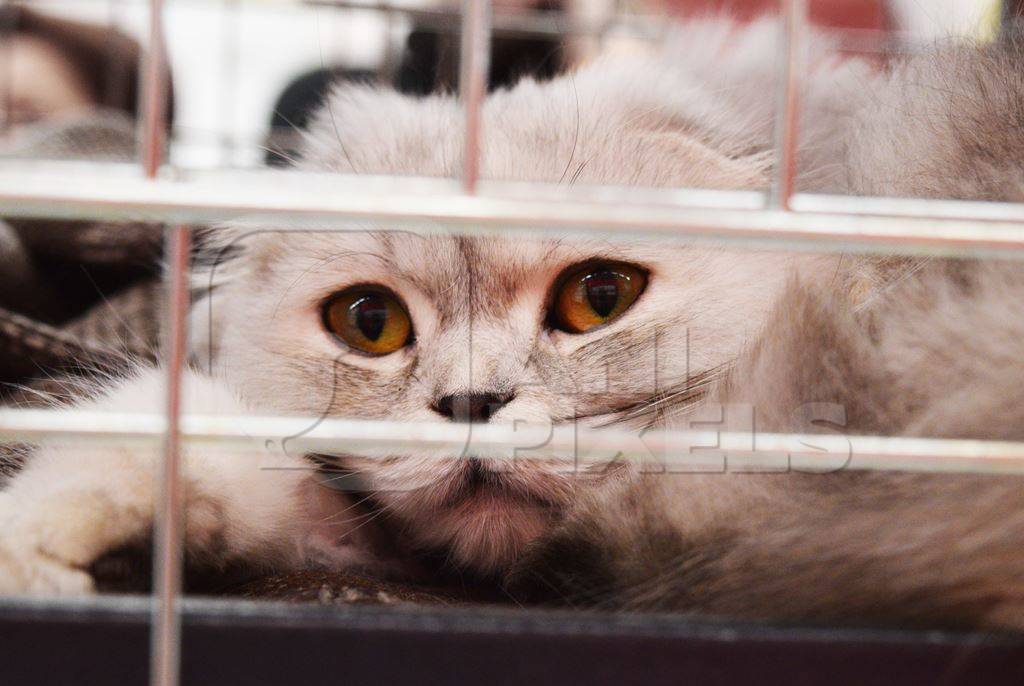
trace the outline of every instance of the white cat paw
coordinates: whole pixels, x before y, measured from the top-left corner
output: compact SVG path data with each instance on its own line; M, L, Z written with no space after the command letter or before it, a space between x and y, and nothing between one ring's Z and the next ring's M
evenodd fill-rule
M90 594L96 592L93 580L85 570L105 549L104 510L95 506L95 499L88 505L71 497L43 506L18 507L13 500L0 496L0 595L26 594L37 595L65 595Z
M0 595L80 595L91 594L95 592L93 580L89 574L66 561L52 557L37 549L4 543L0 543Z

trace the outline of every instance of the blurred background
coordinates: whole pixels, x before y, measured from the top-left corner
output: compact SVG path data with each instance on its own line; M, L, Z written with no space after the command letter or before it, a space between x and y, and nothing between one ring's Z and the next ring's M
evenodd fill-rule
M301 127L329 83L340 78L387 83L407 93L420 94L457 88L459 3L424 0L166 0L165 24L172 96L168 97L172 164L193 168L285 165L294 145L294 127ZM149 4L144 0L0 0L0 157L130 159L135 155L133 124L139 95L139 61L145 51ZM652 38L667 25L663 18L721 13L745 19L778 10L779 0L495 0L490 87L507 86L526 73L544 78L586 60L610 46ZM814 23L841 31L844 49L861 52L878 51L898 40L908 45L946 34L982 34L996 26L1001 7L997 0L810 0L810 15Z

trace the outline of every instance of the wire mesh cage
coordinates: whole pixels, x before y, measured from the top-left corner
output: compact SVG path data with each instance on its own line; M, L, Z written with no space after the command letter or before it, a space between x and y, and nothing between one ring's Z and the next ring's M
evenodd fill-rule
M186 444L249 447L293 437L289 450L320 454L341 440L353 452L414 447L458 452L466 445L467 427L457 424L367 421L345 418L183 416L182 379L190 358L189 311L195 286L189 276L194 231L240 221L284 231L344 231L369 223L383 230L536 236L598 235L612 241L651 239L775 249L1006 259L1024 252L1024 206L1010 203L845 196L801 191L796 184L809 13L807 0L784 0L779 18L784 25L777 58L774 175L768 190L615 187L491 179L481 172L482 108L489 89L509 84L521 73L550 76L608 46L657 40L665 19L614 3L531 4L529 9L482 0L433 5L332 0L277 2L172 0L37 0L0 4L0 87L0 215L62 244L61 226L103 226L92 244L110 247L129 234L145 259L165 258L164 285L147 296L158 315L166 388L162 415L0 409L0 440L29 443L51 441L161 446L152 596L73 602L4 601L0 625L26 643L82 642L61 673L92 669L85 681L110 681L112 641L132 647L122 666L129 678L175 685L184 659L187 681L238 681L237 665L252 660L253 679L271 681L297 674L319 683L328 669L410 680L446 668L438 680L465 680L515 660L516 650L537 654L537 664L495 678L552 681L583 671L603 680L645 675L652 683L674 679L686 655L709 680L734 662L722 646L738 636L745 658L733 676L762 678L766 647L779 650L780 674L793 674L824 653L812 671L819 676L862 655L901 659L906 679L964 660L965 650L976 650L972 673L997 678L1013 663L1017 643L1001 639L970 649L977 638L695 627L668 620L555 615L542 619L510 612L294 612L238 602L188 604L182 597L183 520L180 452ZM459 94L462 154L453 177L328 174L290 169L311 109L336 80L377 80L415 94L450 89ZM755 466L770 468L780 453L798 460L849 450L852 469L1017 474L1024 472L1024 443L861 436L816 436L758 434L756 447L745 434L664 430L648 433L644 441L680 469L706 468L688 449L711 441ZM15 61L1 56L16 35L58 42L88 74L68 75L74 96L100 107L105 116L79 116L75 101L53 103L53 113L31 111L13 95ZM608 450L639 460L635 436L626 431L473 426L473 444L500 451L541 444L551 453ZM832 29L843 52L875 56L916 46L911 30ZM344 652L286 673L256 655L287 657L328 649L331 641L363 644L363 653ZM599 675L571 662L609 648ZM80 345L43 326L35 332L54 345ZM151 664L138 660L148 630ZM848 681L874 678L858 665ZM78 618L98 629L82 639ZM404 658L381 671L399 647ZM254 627L277 627L278 640ZM430 661L436 653L454 656L447 663ZM1014 3L1003 3L1003 16L1016 14ZM104 350L84 346L93 359Z

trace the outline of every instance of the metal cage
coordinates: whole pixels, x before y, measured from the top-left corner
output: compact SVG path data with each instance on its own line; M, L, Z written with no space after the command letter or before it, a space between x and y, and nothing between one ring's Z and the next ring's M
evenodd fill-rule
M686 677L712 683L735 680L861 683L948 679L1006 680L1019 668L1020 641L1011 637L788 629L699 624L664 617L616 618L601 615L487 610L423 610L283 608L276 605L181 599L181 518L178 451L183 442L242 443L297 433L309 423L291 418L251 418L242 422L181 415L181 375L186 356L190 224L214 225L243 216L286 230L343 225L353 219L372 218L409 231L426 222L441 222L457 231L599 232L617 241L645 235L670 240L730 242L742 246L999 258L1024 257L1024 204L828 196L793 192L806 0L784 0L777 144L778 175L770 192L557 187L479 179L481 103L485 95L492 16L489 0L463 0L461 15L389 4L319 0L313 4L392 15L415 12L462 36L460 94L465 120L465 162L458 179L326 177L320 175L232 169L187 169L166 164L166 59L163 0L148 0L148 34L139 122L142 144L139 165L0 161L0 216L162 222L166 228L168 319L166 413L162 416L75 414L57 424L46 410L0 409L0 439L163 442L162 484L155 538L155 590L152 598L102 598L79 601L0 600L0 681L35 681L39 667L51 682L149 681L154 684L303 681L313 683L354 680L467 682L580 681L674 683ZM1024 443L853 437L853 468L1024 474ZM298 438L297 449L310 449L341 438L356 446L463 445L465 427L330 419ZM542 13L497 22L519 32L595 34L605 25L555 25ZM758 436L758 450L744 450L742 436L734 444L754 463L780 450L796 455L811 452L796 436ZM633 437L604 431L590 435L553 434L551 449L591 442L631 449ZM475 440L497 448L518 445L523 435L501 427L474 428ZM661 446L680 449L705 442L706 435L666 430L648 437ZM143 657L148 632L151 663ZM1016 13L1015 3L1005 3L1005 14Z

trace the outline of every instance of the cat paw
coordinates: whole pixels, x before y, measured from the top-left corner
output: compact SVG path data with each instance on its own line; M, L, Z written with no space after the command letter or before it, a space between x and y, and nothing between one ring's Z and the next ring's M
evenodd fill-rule
M71 497L45 507L20 507L13 499L0 496L0 595L26 594L35 595L65 595L90 594L95 592L94 580L85 570L104 548L104 536L103 513Z
M43 551L31 547L25 547L5 542L0 544L0 595L83 595L95 593L94 581L90 575L66 561L48 555Z

